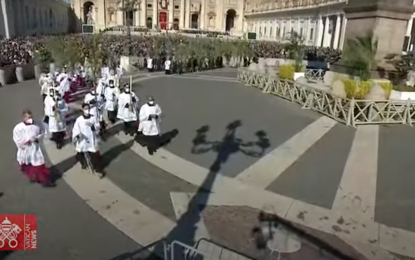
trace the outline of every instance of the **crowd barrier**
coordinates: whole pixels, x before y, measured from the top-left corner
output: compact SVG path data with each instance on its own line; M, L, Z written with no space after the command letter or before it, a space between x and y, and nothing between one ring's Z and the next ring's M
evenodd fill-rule
M0 67L0 86L4 86L18 82L22 82L26 80L34 79L35 77L35 65L31 63L27 64L19 65L13 65L2 67Z
M288 80L279 79L276 75L272 75L249 70L245 68L238 68L238 79L246 85L255 87L259 89L264 93L275 95L291 102L299 104L305 109L310 109L320 113L346 125L355 127L359 125L380 124L408 124L412 126L415 122L415 102L410 100L406 101L382 100L358 100L338 97L326 91L314 88L308 85ZM319 74L317 78L321 79Z

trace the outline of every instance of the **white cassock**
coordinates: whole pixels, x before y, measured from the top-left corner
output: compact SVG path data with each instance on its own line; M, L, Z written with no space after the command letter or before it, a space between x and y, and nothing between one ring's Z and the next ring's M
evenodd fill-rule
M69 77L66 73L62 73L58 76L57 80L59 84L59 93L63 96L65 93L70 91L70 81Z
M108 78L106 77L99 79L96 89L97 94L100 95L104 95L106 87L107 87L108 83Z
M30 164L33 166L39 166L45 164L44 157L40 147L39 142L31 142L27 145L26 142L35 138L39 139L42 138L43 134L42 130L39 126L35 124L27 125L22 122L17 124L13 130L13 139L17 147L17 160L19 164Z
M47 96L45 99L44 104L44 111L45 115L49 117L48 128L48 129L50 133L61 132L66 131L66 129L65 116L68 110L68 108L64 100L59 100L57 103L51 96ZM60 111L61 112L56 113L54 110L55 105Z
M162 112L162 111L158 104L153 105L155 106L150 106L147 104L145 104L140 108L139 119L140 122L138 131L143 133L144 136L156 136L160 134L161 132L160 127L160 117ZM159 118L157 119L148 120L148 119L150 115L157 115Z
M90 109L90 114L94 116L95 120L97 120L98 124L101 121L103 121L103 110L105 103L105 102L104 98L100 95L92 95L91 93L87 93L89 94L86 94L84 99L84 103L89 104L90 104ZM95 99L96 101L96 103L91 105L90 102Z
M99 138L97 134L100 126L96 119L92 115L88 118L84 118L84 116L79 116L76 120L72 132L72 138L74 141L77 136L79 137L75 144L75 148L77 152L91 152L95 153L95 152L99 151ZM95 131L92 130L91 126L94 126Z
M110 88L112 87L107 87L105 90L105 109L108 111L115 111L117 107L118 103L118 96L119 94L116 87Z
M42 86L43 86L44 82L48 79L47 74L43 73L42 73L39 79L39 85Z
M139 101L138 97L133 92L131 93L121 93L118 98L118 107L117 118L123 120L121 121L128 122L137 121L137 112L136 105ZM136 103L132 103L131 100L133 97L136 99ZM125 107L129 103L130 107L130 108Z
M110 71L109 67L102 67L101 70L101 74L103 77L107 77L108 76Z

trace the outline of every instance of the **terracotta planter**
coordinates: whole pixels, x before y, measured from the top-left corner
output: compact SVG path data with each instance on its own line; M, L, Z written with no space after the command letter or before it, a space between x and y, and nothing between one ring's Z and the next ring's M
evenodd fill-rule
M9 66L0 68L0 84L3 86L17 82L16 81L16 74L15 72L16 66L12 65L13 66Z

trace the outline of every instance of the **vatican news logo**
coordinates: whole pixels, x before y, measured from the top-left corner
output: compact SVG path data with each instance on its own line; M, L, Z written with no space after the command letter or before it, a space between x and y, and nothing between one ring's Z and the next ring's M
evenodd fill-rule
M2 214L0 217L0 250L14 251L21 250L37 250L37 224L35 215L16 215Z

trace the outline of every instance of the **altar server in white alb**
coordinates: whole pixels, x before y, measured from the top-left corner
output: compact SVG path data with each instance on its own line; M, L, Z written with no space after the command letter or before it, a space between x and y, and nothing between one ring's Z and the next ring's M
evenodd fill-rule
M87 170L88 166L88 160L89 160L94 171L100 175L100 177L104 177L105 174L103 170L102 166L101 156L99 152L99 130L100 126L98 122L90 112L90 106L87 104L83 104L82 107L83 114L76 119L72 132L72 139L75 145L75 148L77 153L76 157L78 162L80 162L82 169Z
M135 135L136 131L135 123L137 122L137 105L139 101L138 97L132 92L131 85L127 84L124 87L123 92L119 96L118 101L118 105L117 118L124 122L124 130L125 134L133 136Z
M23 111L23 121L16 125L13 130L13 139L17 147L17 162L19 163L21 171L24 172L31 182L37 182L45 186L49 186L51 185L49 177L49 169L45 165L45 160L41 148L38 141L43 137L43 133L42 129L38 124L34 122L32 112L27 109Z
M49 74L45 74L44 78L41 80L39 81L43 84L41 86L41 90L40 92L42 96L43 102L48 95L49 95L49 91L51 87L53 87L54 82L53 81L52 77L49 76Z
M156 152L159 146L161 130L160 129L160 119L162 111L159 105L155 103L154 98L150 96L147 101L147 103L141 106L139 116L139 126L138 131L140 135L144 140L144 144L147 146L148 152L151 156L155 152Z
M90 92L91 93L86 94L85 98L84 99L84 103L88 104L90 107L90 112L91 114L100 126L100 134L102 138L103 138L106 128L106 126L103 115L103 111L105 104L105 97L103 93L102 94L98 94L96 89L92 88Z
M167 58L164 64L165 70L165 74L169 75L170 73L171 75L171 62L170 58Z
M44 108L45 118L44 122L47 123L49 132L51 135L51 140L55 142L57 150L63 148L66 132L66 125L65 116L68 111L68 107L66 103L63 99L58 91L54 88L50 88L50 94L45 98L44 103Z
M109 121L114 125L117 120L117 114L118 98L119 94L113 80L109 80L109 85L110 86L105 89L105 109L107 112L107 116Z

